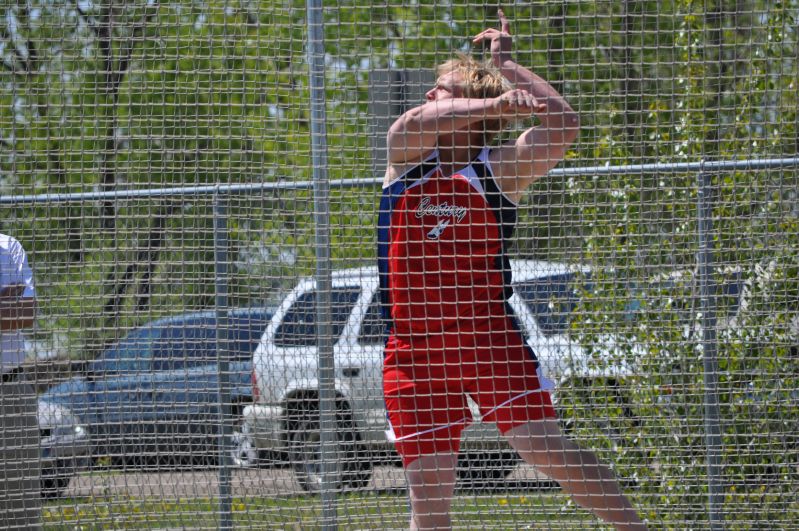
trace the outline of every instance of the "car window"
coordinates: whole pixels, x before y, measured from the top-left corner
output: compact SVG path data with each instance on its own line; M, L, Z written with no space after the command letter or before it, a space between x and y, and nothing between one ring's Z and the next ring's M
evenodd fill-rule
M153 346L153 370L160 371L186 369L216 363L218 359L217 346L217 322L215 316L186 322L178 322L164 328ZM226 352L219 352L223 356L229 356L228 361L246 362L251 361L252 355L268 323L265 317L240 316L228 318L227 326Z
M264 332L268 325L268 321L265 317L243 317L231 318L228 322L229 326L228 337L227 335L230 360L233 361L244 362L251 361L253 353L257 347Z
M386 326L382 316L380 301L377 290L368 308L363 321L358 342L363 345L384 344L387 336Z
M275 335L274 344L278 347L288 347L311 346L316 345L316 291L309 291L299 296L286 314ZM339 337L359 297L361 290L360 286L350 286L346 287L336 287L331 292L331 309L332 333L335 338Z
M569 326L569 317L579 301L578 293L574 286L575 275L571 273L528 280L514 284L514 290L521 299L528 307L542 333L547 337L567 333Z
M99 375L106 376L150 371L153 353L153 339L160 335L160 330L151 327L147 327L136 330L123 339L116 346L105 351L102 357L92 362L89 371Z
M153 353L153 370L158 371L176 370L209 364L216 361L216 330L214 321L209 319L201 321L177 323L166 327L154 344Z

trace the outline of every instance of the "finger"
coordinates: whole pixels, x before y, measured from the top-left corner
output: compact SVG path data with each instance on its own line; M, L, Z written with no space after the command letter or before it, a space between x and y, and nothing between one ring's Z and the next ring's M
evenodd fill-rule
M531 95L527 94L524 99L524 103L525 107L531 109L535 108L537 102L536 101Z
M502 9L499 9L498 12L500 23L501 32L505 33L510 34L510 26L509 22Z
M487 29L481 32L477 35L474 37L473 42L478 42L487 38L493 38L493 34L498 32L496 31L498 30L491 28L493 29Z

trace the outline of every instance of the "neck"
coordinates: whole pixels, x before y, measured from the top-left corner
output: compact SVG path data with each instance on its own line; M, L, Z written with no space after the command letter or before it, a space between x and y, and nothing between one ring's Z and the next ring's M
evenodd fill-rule
M453 167L461 167L470 164L483 148L482 133L478 134L456 133L453 135L442 136L438 141L439 159L442 165L449 165Z

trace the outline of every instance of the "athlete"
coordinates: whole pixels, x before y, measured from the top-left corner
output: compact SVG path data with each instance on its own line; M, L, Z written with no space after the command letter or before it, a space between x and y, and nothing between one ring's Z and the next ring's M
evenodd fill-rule
M467 402L468 395L479 405L483 421L493 422L524 460L558 482L575 501L618 529L647 529L607 467L560 433L555 412L534 354L528 345L507 301L512 293L507 250L516 222L517 204L527 188L560 162L580 131L577 113L546 81L512 60L508 19L499 11L501 29L488 28L474 37L474 44L490 43L491 60L484 64L464 54L439 66L437 84L426 94L427 102L401 115L387 131L388 161L378 223L378 256L384 317L390 325L383 370L385 401L393 438L407 474L411 505L411 529L449 529L461 432L472 420ZM491 142L507 123L535 115L539 123L508 142L490 148Z

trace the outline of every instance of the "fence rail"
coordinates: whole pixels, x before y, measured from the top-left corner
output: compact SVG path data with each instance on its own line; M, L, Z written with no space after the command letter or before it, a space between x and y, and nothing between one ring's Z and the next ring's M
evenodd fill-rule
M222 184L198 186L184 186L174 187L49 194L19 195L0 195L0 204L13 205L82 202L115 199L123 199L220 195L245 194L270 191L313 190L315 181L280 181L246 184ZM596 175L626 175L644 173L708 173L732 171L750 171L799 167L799 157L771 159L753 159L691 162L593 166L581 167L559 167L550 171L549 177L576 177ZM329 181L330 188L350 188L379 186L382 182L382 178L334 179Z

